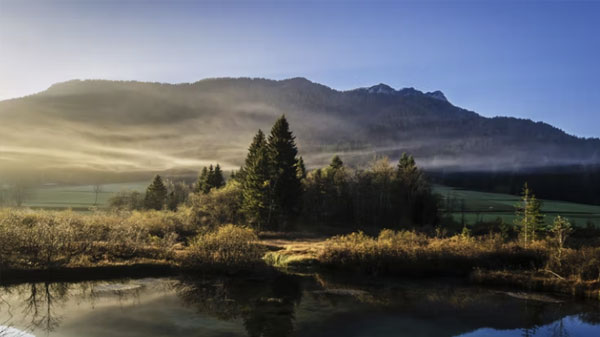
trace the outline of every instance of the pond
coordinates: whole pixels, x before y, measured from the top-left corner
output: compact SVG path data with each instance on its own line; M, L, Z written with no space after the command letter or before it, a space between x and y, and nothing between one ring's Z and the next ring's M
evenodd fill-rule
M422 281L381 281L365 280L352 284L321 275L301 276L275 273L265 278L189 276L67 283L32 283L0 287L0 337L59 336L110 336L145 337L162 336L279 336L369 336L470 336L600 336L600 305L594 301L577 301L541 295L465 286L450 280Z

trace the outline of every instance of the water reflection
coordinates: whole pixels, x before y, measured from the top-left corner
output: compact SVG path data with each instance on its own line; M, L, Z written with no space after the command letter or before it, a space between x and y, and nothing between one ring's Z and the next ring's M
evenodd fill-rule
M211 315L223 320L241 319L249 337L261 337L289 336L293 333L296 306L300 304L302 296L302 289L297 278L286 274L278 274L273 277L262 279L247 280L239 279L199 280L191 278L184 278L177 286L177 293L185 303L194 307L201 314Z
M169 336L173 335L274 337L299 336L524 336L600 336L600 310L597 302L558 301L552 298L469 287L448 283L387 281L383 282L355 282L351 284L331 278L309 276L305 277L275 273L261 278L183 276L179 278L123 280L109 282L41 283L7 286L0 289L0 337L21 336L16 331L28 332L38 336Z

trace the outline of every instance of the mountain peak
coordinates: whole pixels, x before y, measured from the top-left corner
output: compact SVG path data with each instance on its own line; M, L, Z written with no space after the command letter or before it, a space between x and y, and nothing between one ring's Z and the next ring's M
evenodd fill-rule
M432 98L448 102L447 98L446 97L442 91L438 90L436 90L438 91L428 92L424 94Z
M397 90L390 86L381 82L380 84L374 85L370 87L355 89L357 91L370 94L390 95L405 96L419 96L423 95L428 97L434 99L442 101L449 102L443 92L439 90L425 93L421 91L411 87L401 89Z
M381 83L370 87L366 89L368 93L375 94L395 94L396 90L393 88L385 84Z

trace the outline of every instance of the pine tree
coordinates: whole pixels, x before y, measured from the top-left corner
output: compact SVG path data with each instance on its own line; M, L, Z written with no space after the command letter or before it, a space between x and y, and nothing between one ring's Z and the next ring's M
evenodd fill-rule
M203 168L200 175L199 176L196 186L196 193L202 193L207 194L210 190L209 183L208 185L209 172L207 167L203 167Z
M223 187L225 184L225 182L222 171L219 164L217 163L214 169L214 171L210 181L210 187L213 188L218 188L216 189Z
M334 170L337 170L342 168L343 166L343 162L339 156L337 155L335 155L332 159L330 164L329 167Z
M212 188L220 188L224 186L225 182L222 171L218 163L214 168L212 164L208 168L204 167L203 168L197 182L196 191L197 193L201 193L208 194Z
M244 166L241 166L238 171L237 171L235 175L235 179L240 182L240 183L244 181L245 177L245 175Z
M242 209L246 216L248 221L252 225L258 230L262 230L265 225L268 221L271 190L270 180L271 174L270 162L268 152L266 140L263 132L260 129L255 136L249 148L247 156L243 170L242 191L243 196Z
M168 193L167 200L166 205L167 203L167 208L171 211L176 211L178 206L178 201L177 196L176 196L174 191L170 191L172 192Z
M272 203L270 206L270 220L276 220L284 224L297 209L298 204L301 193L301 184L297 174L297 155L298 151L295 142L295 138L289 128L289 125L284 115L276 121L271 130L268 140L268 152L272 167L271 183L272 187Z
M305 179L307 174L305 165L302 157L300 156L297 161L296 166L297 176L299 180Z
M401 179L408 181L417 181L421 178L421 174L412 155L410 155L403 153L399 161L397 169L398 174Z
M210 164L208 169L207 182L207 188L208 190L204 193L208 193L213 186L214 180L214 174L215 174L213 165L211 164Z
M431 219L431 215L435 217L435 210L432 211L432 207L437 208L435 200L431 198L431 188L423 173L418 167L413 156L403 153L398 163L394 180L394 193L395 203L401 205L402 211L404 217L400 223L407 222L412 225L417 224L421 224L427 221L427 218Z
M158 210L162 209L166 201L167 194L167 190L160 176L156 175L152 183L148 187L146 191L145 200L144 204L147 209L153 209Z
M529 188L527 183L525 183L522 193L521 202L517 207L515 223L518 227L522 238L525 244L528 244L536 239L538 233L543 230L544 224L544 217L541 212L541 203L535 196Z

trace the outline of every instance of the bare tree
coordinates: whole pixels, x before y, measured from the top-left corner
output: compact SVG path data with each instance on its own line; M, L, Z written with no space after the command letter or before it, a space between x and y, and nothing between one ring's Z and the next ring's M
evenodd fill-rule
M99 194L103 191L103 185L100 183L96 183L92 185L94 194L95 194L95 198L94 205L95 207L97 205L98 199Z
M22 181L18 181L13 184L10 189L10 196L17 207L21 207L25 201L26 201L30 194L30 186L24 182Z

